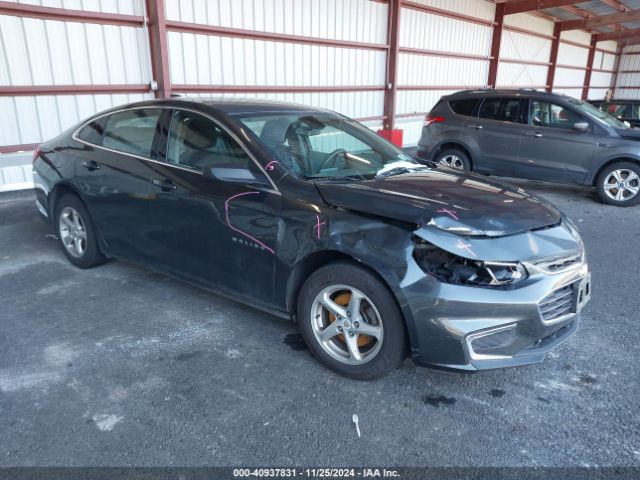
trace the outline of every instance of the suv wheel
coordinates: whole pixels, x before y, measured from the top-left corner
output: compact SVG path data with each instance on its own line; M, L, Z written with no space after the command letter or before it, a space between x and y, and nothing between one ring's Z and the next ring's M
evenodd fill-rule
M470 159L466 153L458 149L450 148L439 152L435 159L435 162L442 165L453 169L467 172L471 171L471 163Z
M87 269L105 262L106 258L98 249L96 233L86 208L80 199L76 195L66 194L58 201L56 211L56 221L58 237L67 257L76 267Z
M403 318L393 296L382 282L369 272L349 263L341 262L328 265L314 272L303 285L298 301L297 313L302 335L311 352L324 365L345 376L360 380L369 380L381 377L400 365L406 355L406 338Z
M606 168L602 171L597 180L597 188L600 199L605 203L618 206L630 206L636 204L640 201L640 165L630 162L618 162Z

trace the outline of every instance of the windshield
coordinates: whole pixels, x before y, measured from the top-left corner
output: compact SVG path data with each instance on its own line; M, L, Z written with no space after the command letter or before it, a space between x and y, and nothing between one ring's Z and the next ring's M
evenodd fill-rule
M574 106L593 117L594 117L612 127L619 129L625 129L629 128L629 126L616 118L602 111L598 108L586 102L575 99L568 100Z
M380 173L387 173L397 167L399 169L424 168L404 152L383 139L372 131L356 122L331 112L270 112L266 114L253 114L246 116L237 116L241 123L248 128L273 155L280 165L302 179L335 179L354 180L372 178Z

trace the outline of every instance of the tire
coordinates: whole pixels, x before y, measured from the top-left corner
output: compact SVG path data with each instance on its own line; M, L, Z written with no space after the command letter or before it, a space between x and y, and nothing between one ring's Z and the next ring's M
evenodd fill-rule
M65 254L71 263L80 268L85 269L99 265L105 262L106 258L99 250L95 228L86 208L80 199L72 194L65 194L57 201L55 220L58 238Z
M470 172L471 170L471 161L468 155L462 150L455 148L449 148L439 152L436 156L434 160L437 163L459 171Z
M602 202L612 205L625 207L634 205L640 203L640 165L632 162L621 161L613 164L605 168L600 174L597 179L596 184L598 195Z
M325 366L344 376L358 380L371 380L382 377L399 366L408 353L404 321L393 295L379 279L364 269L347 262L335 262L319 269L306 280L299 294L297 305L297 316L302 335L312 354ZM319 300L326 293L343 314L331 313ZM355 300L360 297L360 307L355 314ZM357 350L360 360L353 355L349 345ZM328 340L322 342L320 334L329 334ZM364 331L375 335L364 335Z

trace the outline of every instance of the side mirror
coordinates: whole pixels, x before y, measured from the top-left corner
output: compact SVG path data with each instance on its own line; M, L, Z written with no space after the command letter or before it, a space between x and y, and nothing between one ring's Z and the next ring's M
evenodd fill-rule
M589 130L589 123L587 122L578 122L573 125L573 129L579 132L585 132Z
M205 167L203 173L204 177L212 180L219 181L248 184L255 183L260 183L254 175L249 169L232 166L211 166Z

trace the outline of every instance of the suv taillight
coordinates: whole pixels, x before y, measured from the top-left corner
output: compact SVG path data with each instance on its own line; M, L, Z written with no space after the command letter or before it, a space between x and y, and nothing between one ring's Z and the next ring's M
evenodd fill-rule
M424 125L427 126L431 125L433 123L441 123L445 121L445 117L439 116L428 115L425 117L425 121Z
M33 151L32 159L32 163L36 163L35 162L39 157L41 153L41 149L42 148L38 147Z

